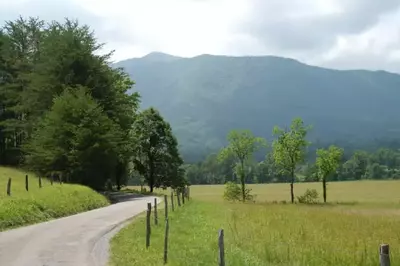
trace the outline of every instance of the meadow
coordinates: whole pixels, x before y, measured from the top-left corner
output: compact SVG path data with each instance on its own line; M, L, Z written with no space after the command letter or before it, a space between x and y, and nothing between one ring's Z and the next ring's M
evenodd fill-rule
M0 167L0 231L24 225L31 224L70 215L108 205L109 201L102 195L85 186L66 184L60 184L56 182L52 185L48 179L42 179L42 188L39 188L39 180L34 174L12 168ZM11 187L11 196L7 196L7 182L10 177L12 178ZM25 188L25 175L28 174L29 180L29 192Z
M218 250L217 246L218 230L222 228L225 232L226 265L379 265L379 244L390 243L392 265L400 265L400 194L400 181L360 181L329 183L328 188L328 204L308 205L289 203L289 184L275 184L249 185L257 196L256 203L229 203L222 200L224 185L191 186L191 200L182 207L170 214L169 265L218 265ZM112 266L132 265L163 265L163 253L164 227L163 223L152 228L151 245L149 249L145 249L145 220L142 216L120 231L112 241ZM295 194L300 195L308 188L315 188L321 193L321 183L295 183Z

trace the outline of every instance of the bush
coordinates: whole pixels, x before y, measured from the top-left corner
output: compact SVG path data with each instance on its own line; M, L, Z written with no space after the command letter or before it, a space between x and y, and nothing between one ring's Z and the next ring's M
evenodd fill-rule
M241 201L242 199L242 194L241 187L237 184L233 182L227 182L225 185L224 198L225 200L232 201ZM245 197L246 201L253 201L255 197L254 195L251 195L251 189L246 188L245 191Z
M314 204L318 202L319 195L318 192L314 189L307 189L305 193L301 196L298 196L297 198L299 203L308 204Z

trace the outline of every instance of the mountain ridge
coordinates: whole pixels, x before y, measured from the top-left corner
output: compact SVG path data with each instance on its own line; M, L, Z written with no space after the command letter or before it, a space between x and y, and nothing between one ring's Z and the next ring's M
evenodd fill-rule
M338 70L309 65L294 59L274 56L244 56L240 57L205 55L175 60L163 60L164 55L156 61L153 53L153 59L149 61L147 56L137 59L124 60L113 66L125 68L137 85L133 88L142 95L143 108L153 106L159 109L171 124L181 145L184 154L203 154L216 150L226 143L225 137L229 130L236 128L246 128L252 130L255 134L271 139L272 126L277 125L283 126L289 124L291 119L298 116L302 117L307 124L313 124L314 128L310 133L310 139L315 140L332 141L336 140L359 141L374 138L381 138L395 137L400 130L400 124L395 114L400 112L400 108L396 101L400 96L400 74L379 70Z

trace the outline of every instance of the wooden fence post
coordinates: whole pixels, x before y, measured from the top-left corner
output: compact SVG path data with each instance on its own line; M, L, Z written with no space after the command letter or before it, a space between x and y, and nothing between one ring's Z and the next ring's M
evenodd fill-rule
M190 186L188 186L187 189L187 199L190 200Z
M59 174L58 173L59 184L62 185L62 176Z
M179 194L180 194L178 190L176 192L177 199L178 205L179 208L181 205L181 203Z
M147 208L146 225L146 247L147 249L150 245L151 226L150 220L151 214L151 203L148 203Z
M50 176L50 182L53 187L54 178L54 176L52 173Z
M7 195L10 196L11 196L11 178L8 179L7 188Z
M164 264L167 264L168 256L168 242L169 226L169 222L168 218L166 218L165 225L165 230L164 247Z
M381 244L380 247L380 266L390 266L389 245L387 244Z
M168 218L168 196L166 195L164 195L164 199L165 213L165 220L169 219Z
M219 231L218 243L219 249L219 266L225 266L225 262L224 245L224 231L225 230L221 229Z
M182 203L185 204L185 196L184 192L179 193L181 194L182 199Z
M172 191L171 193L171 206L173 212L174 210L174 196Z
M158 221L157 206L157 198L155 198L154 201L154 221L155 225L158 225Z
M39 177L39 181L38 179L39 184L39 188L42 188L42 180L40 175Z
M28 175L26 175L25 178L25 185L26 191L29 191L29 184L28 179Z

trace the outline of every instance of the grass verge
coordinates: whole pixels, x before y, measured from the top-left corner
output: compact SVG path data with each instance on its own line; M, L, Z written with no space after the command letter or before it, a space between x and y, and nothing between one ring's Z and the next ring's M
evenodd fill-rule
M102 195L87 187L79 185L61 184L54 183L52 187L49 181L44 179L42 181L43 187L39 189L38 178L29 172L29 191L25 191L25 177L26 173L15 169L0 167L0 231L16 227L35 223L70 215L108 205L109 201ZM6 191L6 185L9 177L12 177L11 196L7 196Z
M311 266L336 265L361 265L366 266L379 264L378 248L381 243L385 242L391 245L392 265L400 265L400 234L397 229L400 225L400 214L384 215L366 213L364 208L354 212L354 206L319 205L315 206L271 204L232 204L220 202L205 202L193 200L174 212L170 212L169 265L218 265L218 250L217 245L218 229L223 228L225 232L226 265L307 265ZM162 218L160 225L152 227L151 244L149 249L145 249L145 217L140 217L123 229L112 239L111 246L112 255L110 264L114 266L135 265L163 265L164 222Z

